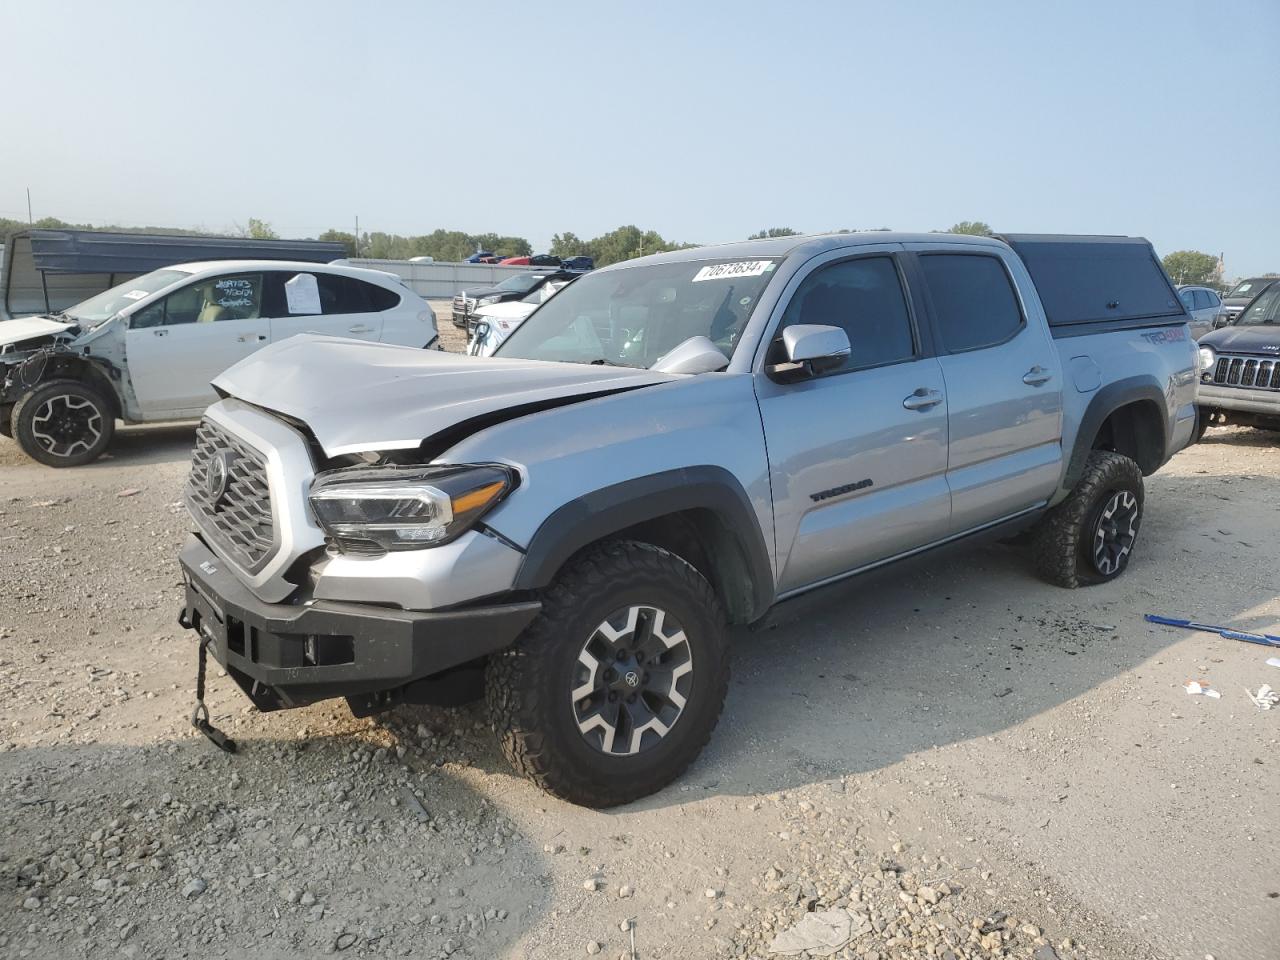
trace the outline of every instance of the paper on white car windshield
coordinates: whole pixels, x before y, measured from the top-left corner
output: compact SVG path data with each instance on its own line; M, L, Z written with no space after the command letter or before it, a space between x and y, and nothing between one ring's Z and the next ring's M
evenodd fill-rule
M759 260L755 261L744 261L716 264L703 267L692 277L692 282L700 282L712 280L729 279L759 276L773 269L776 265L775 261L769 260Z
M133 290L123 294L123 298L130 300L139 300L149 295L148 291L140 290Z
M322 311L316 276L306 273L299 273L285 283L285 289L288 314L293 315L301 315L320 314Z

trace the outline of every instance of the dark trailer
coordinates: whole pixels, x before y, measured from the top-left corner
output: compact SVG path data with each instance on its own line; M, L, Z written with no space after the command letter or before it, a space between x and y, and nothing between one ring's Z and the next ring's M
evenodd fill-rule
M46 229L33 229L12 235L4 247L4 262L0 277L0 320L64 309L129 279L169 265L211 260L260 259L326 263L347 256L341 243L306 240L263 240L217 237Z

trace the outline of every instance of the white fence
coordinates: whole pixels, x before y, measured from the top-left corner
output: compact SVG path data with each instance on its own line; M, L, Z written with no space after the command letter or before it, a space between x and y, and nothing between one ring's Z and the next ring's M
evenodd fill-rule
M530 271L528 266L504 266L481 264L434 262L429 263L398 260L352 258L346 261L352 266L380 270L396 274L415 292L427 299L450 299L463 290L491 286L507 277Z

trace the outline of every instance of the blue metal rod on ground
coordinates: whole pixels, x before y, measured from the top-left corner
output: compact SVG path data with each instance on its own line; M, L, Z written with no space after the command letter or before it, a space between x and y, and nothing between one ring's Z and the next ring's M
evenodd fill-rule
M1217 634L1225 638L1248 642L1266 646L1280 647L1280 637L1272 635L1252 633L1235 630L1229 627L1206 624L1189 620L1168 618L1146 613L1144 618L1147 622Z

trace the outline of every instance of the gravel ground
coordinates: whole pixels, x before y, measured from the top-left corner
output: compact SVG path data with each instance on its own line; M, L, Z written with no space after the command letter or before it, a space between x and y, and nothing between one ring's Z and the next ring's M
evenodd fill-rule
M1144 624L1148 610L1279 633L1280 449L1273 434L1220 428L1148 481L1148 510L1135 563L1118 583L1085 591L1058 591L1031 578L1018 551L998 545L962 547L782 606L764 626L738 636L729 702L709 750L676 786L618 811L590 812L554 801L507 771L480 709L405 708L358 721L340 703L260 716L224 676L210 678L213 719L242 743L239 756L224 756L190 729L195 643L173 623L181 597L175 555L188 527L179 501L192 427L123 429L109 457L82 470L49 471L0 442L0 957L298 957L341 952L352 956L575 957L762 957L818 929L842 943L831 956L868 958L981 957L1259 960L1280 955L1280 836L1273 811L1280 784L1280 711L1255 708L1243 689L1280 681L1263 648ZM1188 697L1184 680L1209 681L1222 698Z

